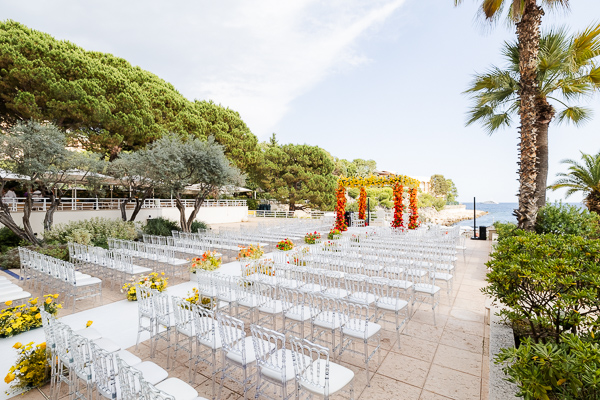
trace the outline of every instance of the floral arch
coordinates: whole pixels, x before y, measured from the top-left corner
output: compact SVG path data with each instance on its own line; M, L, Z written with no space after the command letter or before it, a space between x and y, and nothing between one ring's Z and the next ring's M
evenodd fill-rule
M366 187L380 187L389 186L393 187L394 203L394 219L392 223L393 228L403 227L403 195L405 186L409 188L409 206L411 213L409 220L408 229L414 229L418 227L417 190L421 182L411 177L401 175L354 177L349 178L343 177L338 178L338 187L336 191L336 217L335 228L344 231L348 229L344 216L347 199L346 201L346 188L360 188L359 202L359 219L365 219L366 205Z

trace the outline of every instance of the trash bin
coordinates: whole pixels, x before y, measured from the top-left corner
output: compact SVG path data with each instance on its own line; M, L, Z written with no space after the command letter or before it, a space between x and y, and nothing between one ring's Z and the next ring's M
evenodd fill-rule
M487 226L480 226L479 229L479 240L487 240Z
M350 226L351 224L351 212L349 211L345 211L344 216L345 221L347 226Z

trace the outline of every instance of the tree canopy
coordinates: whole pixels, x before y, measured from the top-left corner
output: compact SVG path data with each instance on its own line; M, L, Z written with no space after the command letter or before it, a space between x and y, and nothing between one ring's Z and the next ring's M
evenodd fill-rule
M332 209L335 196L336 179L332 174L334 165L327 153L317 146L288 144L282 145L272 144L264 147L263 160L258 170L261 186L276 199L289 205L289 211L301 209L306 206L324 209Z
M180 225L184 232L189 232L192 224L203 202L209 194L217 192L219 188L228 185L240 185L244 183L244 179L237 168L231 165L224 153L222 146L215 142L214 138L210 136L206 142L196 138L185 140L176 134L169 134L151 144L147 150L149 158L155 161L155 165L146 175L155 182L157 187L165 192L171 192L175 196L176 206L180 212ZM194 185L193 207L190 215L186 216L186 205L182 198L182 194L190 185Z
M252 168L258 155L257 140L236 112L209 101L189 101L170 84L153 74L110 54L85 50L67 41L60 41L45 33L30 29L19 23L9 20L0 23L0 122L11 125L20 120L34 119L42 121L51 121L59 127L66 129L72 139L76 139L84 148L115 157L122 150L133 150L141 148L168 132L205 139L212 135L224 148L225 153L237 167L245 171Z

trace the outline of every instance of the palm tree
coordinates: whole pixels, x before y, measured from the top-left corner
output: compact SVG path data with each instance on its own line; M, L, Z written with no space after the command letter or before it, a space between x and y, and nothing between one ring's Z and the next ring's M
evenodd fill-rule
M536 189L537 174L536 159L536 147L538 112L538 106L536 100L539 94L539 89L537 83L537 70L541 21L544 11L537 0L481 0L481 11L487 20L492 22L498 20L507 6L509 10L508 16L516 25L516 32L518 37L520 90L519 92L520 102L519 112L520 116L520 138L519 149L520 153L519 172L519 205L515 213L520 228L527 230L533 230L537 214ZM567 7L570 0L539 0L541 4L549 8L560 6ZM456 6L463 0L454 0Z
M600 214L600 152L595 155L586 154L582 152L583 165L577 162L569 159L561 161L565 164L569 164L568 173L558 173L557 176L561 178L549 187L553 190L563 188L569 188L565 196L568 197L574 193L581 192L585 195L584 203L589 211Z
M590 109L571 103L593 94L600 85L599 68L594 68L595 59L600 55L600 23L574 35L570 35L564 28L552 30L541 37L539 54L537 79L540 95L537 99L538 112L536 149L537 161L536 197L538 209L545 206L548 169L548 131L550 122L554 120L558 123L569 122L579 125L588 120L593 113ZM489 134L512 124L512 118L519 110L519 56L518 43L506 43L502 51L507 63L505 70L494 66L488 73L476 75L467 92L471 94L475 105L468 111L469 118L467 125L477 122L481 123Z

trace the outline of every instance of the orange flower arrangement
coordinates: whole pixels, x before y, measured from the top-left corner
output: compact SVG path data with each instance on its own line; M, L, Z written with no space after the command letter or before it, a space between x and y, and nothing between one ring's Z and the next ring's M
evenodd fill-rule
M408 228L411 229L416 229L419 225L418 221L417 223L418 218L417 195L417 189L415 188L411 188L409 194L410 192L410 200L409 205L411 212L411 214L409 218L409 223Z
M364 220L366 219L367 196L366 188L363 185L360 189L360 192L358 202L358 218Z
M394 202L394 219L392 223L392 228L404 228L403 213L404 208L403 201L403 196L404 188L401 183L396 183L393 190Z
M341 231L346 231L347 227L344 215L346 204L346 199L345 195L346 189L341 181L336 192L336 196L337 200L335 209L336 215L336 221L334 229L337 229Z

